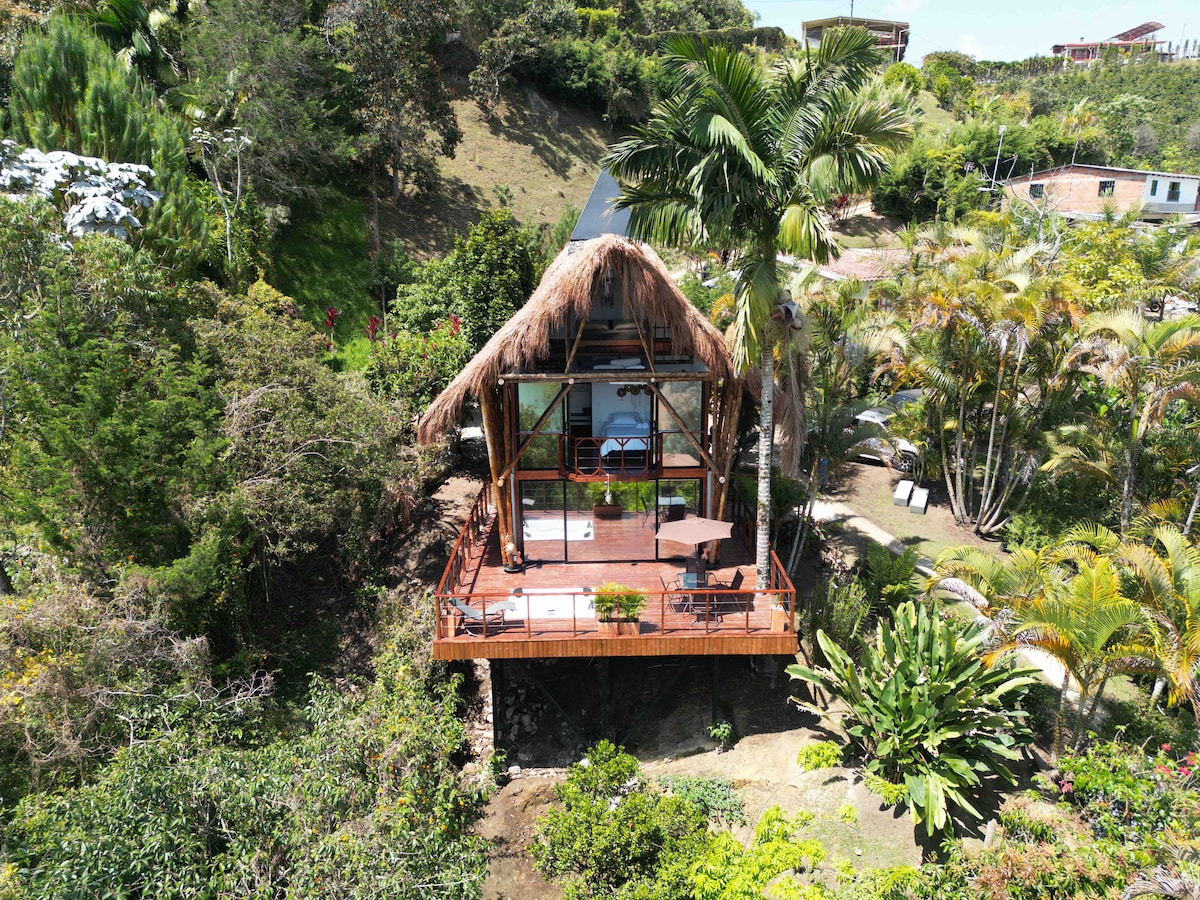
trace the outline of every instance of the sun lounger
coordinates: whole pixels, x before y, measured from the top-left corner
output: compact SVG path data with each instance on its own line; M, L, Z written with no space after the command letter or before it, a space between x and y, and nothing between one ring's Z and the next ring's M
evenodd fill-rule
M464 630L469 631L473 629L481 630L485 624L488 629L502 628L505 624L505 612L515 610L516 606L512 601L503 601L490 604L486 614L479 609L472 606L459 598L451 598L451 604L460 614Z

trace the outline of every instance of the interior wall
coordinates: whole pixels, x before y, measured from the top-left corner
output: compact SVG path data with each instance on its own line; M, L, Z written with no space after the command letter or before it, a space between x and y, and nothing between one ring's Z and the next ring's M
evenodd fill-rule
M625 385L597 383L592 385L592 422L594 435L601 435L603 427L609 416L616 412L636 412L643 422L651 422L651 406L652 398L646 385L637 385L640 391L637 395L628 392L624 397L618 396L618 389Z

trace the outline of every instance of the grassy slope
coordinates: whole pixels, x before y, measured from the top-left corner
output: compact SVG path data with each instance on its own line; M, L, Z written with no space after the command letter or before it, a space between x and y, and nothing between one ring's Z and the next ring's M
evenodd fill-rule
M452 248L455 236L466 233L484 211L499 205L492 190L498 185L508 185L513 195L509 205L518 220L527 225L555 224L569 206L582 209L599 170L601 157L612 136L595 114L557 107L532 93L510 95L488 122L469 98L453 102L463 136L454 159L441 161L442 184L434 194L423 196L405 194L396 202L380 202L378 210L379 232L383 240L399 239L413 258L426 259L443 254ZM557 127L552 123L557 109Z
M934 95L927 91L921 91L919 97L919 106L924 114L924 118L918 130L931 134L943 132L958 122L952 114L940 108Z
M582 208L599 170L600 159L611 137L598 117L586 112L560 109L553 128L553 108L538 96L515 95L502 104L490 122L486 122L472 101L459 99L453 104L464 136L454 159L441 161L442 183L432 195L403 194L398 201L343 198L326 201L318 208L297 208L276 249L276 282L279 289L296 299L305 318L320 326L330 305L342 311L334 332L342 363L355 368L365 360L365 327L370 316L378 312L379 299L372 295L370 259L376 248L397 239L414 259L425 260L443 255L476 223L482 211L498 206L493 187L505 183L513 193L510 205L519 222L530 225L555 224L569 207Z

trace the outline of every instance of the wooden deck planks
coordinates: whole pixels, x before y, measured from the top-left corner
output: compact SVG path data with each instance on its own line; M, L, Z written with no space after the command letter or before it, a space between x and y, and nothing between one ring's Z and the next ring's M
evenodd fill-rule
M649 594L649 602L641 617L641 634L622 636L599 635L595 618L539 618L528 616L531 606L510 614L505 626L495 631L435 639L433 653L439 659L505 658L518 659L562 657L795 654L798 645L794 631L772 631L771 596L753 594L755 575L752 552L737 537L722 542L722 559L709 573L709 586L729 585L740 570L744 585L739 591L694 596L696 612L682 612L683 592L664 593L663 582L674 583L692 548L662 541L659 554L672 557L655 561L653 539L654 517L627 512L622 518L595 528L592 541L571 541L572 562L557 560L534 556L520 573L507 573L503 569L494 528L467 567L456 592L471 595L476 606L508 601L517 587L528 594L580 591L614 581ZM526 542L534 550L559 542Z

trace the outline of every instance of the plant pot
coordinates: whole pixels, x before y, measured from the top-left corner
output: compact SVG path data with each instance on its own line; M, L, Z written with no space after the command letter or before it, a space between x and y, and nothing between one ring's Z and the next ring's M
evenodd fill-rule
M619 504L608 504L598 503L593 505L593 517L599 519L620 519L623 513L623 507Z
M789 630L791 616L788 610L780 607L773 607L771 610L770 631L775 632L785 632Z
M640 634L640 620L624 620L600 620L598 623L598 633L607 636L628 636Z

